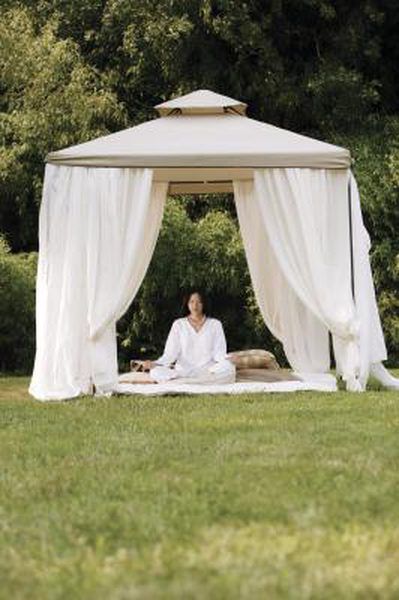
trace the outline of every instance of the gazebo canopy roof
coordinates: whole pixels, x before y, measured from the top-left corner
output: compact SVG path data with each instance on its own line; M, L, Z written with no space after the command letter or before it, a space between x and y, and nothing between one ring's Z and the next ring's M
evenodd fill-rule
M227 108L240 114L245 115L247 104L225 96L216 93L208 90L198 90L196 91L154 106L161 116L165 116L175 111L181 114L218 114L226 112Z
M197 190L192 184L201 184L205 181L219 182L219 187L215 191L228 191L220 182L229 183L232 178L251 178L253 168L276 167L298 167L340 169L350 167L351 158L347 149L307 137L245 116L246 104L228 97L205 90L199 90L155 106L161 117L118 132L48 154L45 162L61 165L101 167L144 167L155 168L154 179L187 184L185 188L178 191L187 191L187 185L191 185L190 191L213 191L208 189Z

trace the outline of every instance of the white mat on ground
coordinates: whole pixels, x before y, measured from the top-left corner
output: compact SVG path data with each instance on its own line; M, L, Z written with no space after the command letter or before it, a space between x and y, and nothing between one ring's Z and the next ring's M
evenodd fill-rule
M179 383L175 381L171 381L161 384L142 384L120 383L114 388L114 393L125 394L136 394L153 396L157 395L198 394L231 394L285 392L290 392L310 390L326 392L333 392L337 390L335 377L328 375L323 375L319 376L312 374L312 378L305 378L300 381L253 382L240 382L225 384L204 385Z

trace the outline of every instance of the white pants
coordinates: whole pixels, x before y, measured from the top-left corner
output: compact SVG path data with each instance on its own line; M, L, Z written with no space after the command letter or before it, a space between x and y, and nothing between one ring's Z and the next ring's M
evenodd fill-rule
M206 366L188 370L176 369L164 366L159 366L153 367L150 371L150 376L156 383L163 383L172 380L176 382L188 384L223 384L235 382L235 366L227 359L218 363L212 363Z

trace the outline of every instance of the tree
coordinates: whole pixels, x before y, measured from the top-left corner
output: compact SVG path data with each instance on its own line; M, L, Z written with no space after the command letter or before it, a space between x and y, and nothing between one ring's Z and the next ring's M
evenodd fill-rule
M85 64L80 55L78 45L70 40L60 40L56 38L57 21L53 19L37 31L28 9L12 9L0 15L0 87L2 91L0 113L0 230L5 233L14 250L35 248L37 236L37 211L40 199L45 155L49 151L98 136L126 123L124 109L104 82L100 74Z
M57 14L60 36L76 41L86 61L106 76L117 96L127 107L131 121L137 122L153 115L152 106L163 99L198 88L208 87L240 98L248 102L253 116L296 130L324 134L331 129L357 127L371 111L379 110L389 103L390 110L398 110L398 81L393 75L397 49L395 23L399 22L399 9L393 0L356 0L349 3L344 0L251 0L240 3L235 0L149 0L96 0L90 2L55 0L26 1L41 26Z

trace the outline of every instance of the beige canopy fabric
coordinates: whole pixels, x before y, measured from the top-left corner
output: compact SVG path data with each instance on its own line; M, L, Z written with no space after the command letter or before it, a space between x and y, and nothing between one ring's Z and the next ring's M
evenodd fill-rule
M168 115L175 111L181 114L214 114L226 112L226 109L230 109L237 113L245 115L247 104L217 93L207 90L199 90L154 106L161 116Z
M46 162L60 165L102 167L146 167L154 169L154 180L168 181L186 193L192 189L199 192L198 184L208 182L208 186L216 183L215 191L227 191L228 184L235 177L252 179L254 168L275 167L299 167L341 169L349 168L351 161L350 154L347 149L317 140L252 119L245 116L245 103L205 90L200 90L156 106L161 117L97 139L48 154Z

